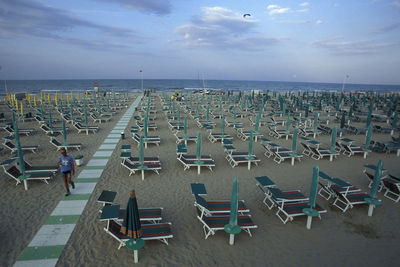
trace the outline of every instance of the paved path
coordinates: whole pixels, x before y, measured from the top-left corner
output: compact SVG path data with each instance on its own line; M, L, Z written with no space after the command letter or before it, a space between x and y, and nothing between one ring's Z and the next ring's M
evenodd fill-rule
M142 98L142 96L138 96L115 126L110 133L79 175L75 181L76 187L73 194L62 199L37 233L33 239L17 260L14 267L29 266L37 266L46 267L55 266L79 219L87 203L109 160L121 137L121 132L125 130L129 122Z

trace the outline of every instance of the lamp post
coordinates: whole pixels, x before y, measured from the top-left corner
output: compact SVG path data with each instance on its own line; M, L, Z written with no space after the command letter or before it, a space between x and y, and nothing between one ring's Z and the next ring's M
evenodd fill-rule
M141 73L141 89L143 92L143 70L138 71Z

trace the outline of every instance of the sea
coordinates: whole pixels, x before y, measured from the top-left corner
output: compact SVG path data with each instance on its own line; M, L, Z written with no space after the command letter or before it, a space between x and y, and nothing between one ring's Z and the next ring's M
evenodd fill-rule
M146 89L151 89L158 92L169 91L193 91L205 89L223 91L248 91L253 90L287 92L296 92L313 91L322 92L327 91L331 92L338 91L353 92L357 91L378 92L400 92L400 85L357 84L345 83L322 83L300 82L268 81L223 80L167 79L77 79L75 80L72 79L68 80L9 80L0 82L0 95L6 92L21 93L25 92L34 93L38 93L43 90L68 92L73 91L80 91L93 90L96 81L100 92L140 92Z

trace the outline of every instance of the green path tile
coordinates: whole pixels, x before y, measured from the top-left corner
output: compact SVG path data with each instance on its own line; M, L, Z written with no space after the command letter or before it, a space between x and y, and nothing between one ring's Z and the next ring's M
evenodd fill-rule
M51 216L46 220L44 224L76 224L80 217L80 215L65 215L63 216Z
M72 194L66 197L65 195L62 200L64 201L73 200L88 200L91 196L91 194L73 194L72 192Z
M56 246L52 246L34 247L27 247L18 259L19 260L30 260L43 259L58 258L61 254L64 248L64 245L60 245Z

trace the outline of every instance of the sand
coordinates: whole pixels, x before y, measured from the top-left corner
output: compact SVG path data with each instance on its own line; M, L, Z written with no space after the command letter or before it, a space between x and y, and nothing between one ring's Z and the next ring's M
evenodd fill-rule
M102 206L96 201L102 190L117 191L115 202L125 208L131 188L135 189L139 207L163 207L163 222L171 222L173 236L168 246L158 241L147 241L144 249L139 251L139 266L297 266L324 265L328 266L375 265L390 265L397 262L397 249L400 239L397 223L400 219L399 205L379 194L383 204L375 209L373 217L367 217L367 205L361 205L343 213L321 197L317 197L317 203L328 211L320 220L314 218L311 231L306 229L306 217L300 217L284 225L275 214L276 209L270 210L262 203L263 194L256 186L255 176L268 175L282 190L300 189L305 195L309 194L313 166L318 165L321 170L333 176L339 177L368 192L368 181L362 171L364 164L375 164L382 158L386 169L395 175L400 175L399 158L392 154L370 153L366 159L359 155L350 158L341 155L331 163L327 158L319 161L306 157L292 167L289 161L278 164L263 155L264 150L259 143L254 143L254 152L261 160L259 165L247 170L247 164L232 168L224 157L224 152L220 143L211 143L206 137L206 131L202 129L202 154L210 154L216 162L215 170L202 169L200 176L194 168L184 171L182 165L176 158L176 139L168 127L159 98L155 101L158 112L156 123L159 129L149 134L161 136L161 146L151 145L145 152L145 156L160 156L163 169L159 175L147 171L143 182L139 174L129 176L129 172L121 164L119 147L123 144L132 144L133 154L137 155L137 149L130 133L125 140L121 140L109 161L56 266L127 266L133 264L133 253L126 248L117 249L119 244L103 230L105 223L99 221L99 210ZM3 267L12 265L63 196L64 191L60 176L49 185L31 182L29 191L24 191L21 185L17 186L4 175L1 181L1 226L0 263ZM198 182L204 183L208 191L207 200L230 199L234 176L239 178L239 198L245 200L257 229L252 230L252 237L243 232L235 236L235 246L228 245L229 236L222 230L205 240L201 223L197 220L189 183ZM80 153L88 158L92 155L124 110L110 122L101 125L102 129L96 137L71 133L71 141L79 141L86 145ZM41 145L40 156L27 154L33 163L45 165L55 162L58 155L48 142L48 138L39 130L35 137L21 138L22 143L33 140ZM237 138L234 129L225 127L225 131L234 137L234 145L240 151L247 151L248 143ZM189 134L195 136L199 130L192 119L188 119L190 128ZM373 133L373 140L388 141L391 135ZM330 142L330 136L322 135L316 138L327 146ZM274 139L278 143L291 147L291 140ZM346 135L351 138L362 142L365 135ZM190 142L188 149L191 154L195 154L196 145ZM23 124L20 128L37 127L37 122ZM250 129L250 121L243 117L244 128ZM264 126L259 130L268 137L268 129ZM216 119L216 131L220 126L220 119ZM1 159L8 157L9 153L2 152ZM133 118L128 126L136 125Z

